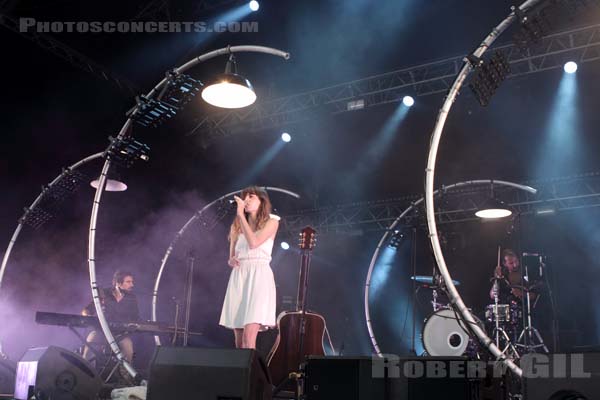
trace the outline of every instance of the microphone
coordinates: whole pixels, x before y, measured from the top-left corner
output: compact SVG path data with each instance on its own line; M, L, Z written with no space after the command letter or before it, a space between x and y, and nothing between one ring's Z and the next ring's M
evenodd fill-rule
M525 257L539 257L542 255L538 253L528 253L526 252L522 254Z

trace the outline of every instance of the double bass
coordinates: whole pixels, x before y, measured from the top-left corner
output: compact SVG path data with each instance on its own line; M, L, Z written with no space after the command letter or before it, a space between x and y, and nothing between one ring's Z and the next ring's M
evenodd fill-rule
M308 276L311 254L314 248L316 231L310 227L306 227L301 231L299 245L301 252L301 262L297 296L296 311L283 311L277 318L277 324L279 331L277 338L267 358L267 362L273 383L278 387L287 388L292 388L293 384L289 378L290 374L300 370L300 366L308 355L324 355L323 342L326 324L324 317L317 313L306 311L306 295L308 283Z

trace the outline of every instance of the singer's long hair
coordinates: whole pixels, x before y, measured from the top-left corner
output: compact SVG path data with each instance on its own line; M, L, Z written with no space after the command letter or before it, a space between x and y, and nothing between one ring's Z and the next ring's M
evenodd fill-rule
M255 221L249 221L249 213L245 213L248 221L253 231L261 230L269 219L272 208L271 202L267 193L263 188L256 186L251 186L242 190L240 196L243 200L248 195L254 194L260 199L261 203L259 207ZM239 220L236 216L232 224L228 238L230 242L235 243L241 231L241 226Z

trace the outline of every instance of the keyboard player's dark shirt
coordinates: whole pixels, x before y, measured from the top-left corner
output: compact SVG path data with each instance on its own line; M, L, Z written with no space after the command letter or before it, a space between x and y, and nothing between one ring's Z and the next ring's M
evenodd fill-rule
M101 290L101 299L104 309L104 313L107 320L113 322L135 322L140 320L137 298L134 294L123 291L124 296L119 303L112 293L113 288L106 288ZM87 315L96 315L93 301L85 309Z

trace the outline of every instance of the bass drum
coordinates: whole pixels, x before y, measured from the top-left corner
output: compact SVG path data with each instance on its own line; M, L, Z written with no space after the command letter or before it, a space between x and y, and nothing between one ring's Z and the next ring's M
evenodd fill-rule
M426 320L423 331L423 341L424 347L428 355L435 356L460 356L464 355L472 357L477 357L477 344L476 340L472 339L466 329L466 322L456 319L461 316L457 314L452 310L447 308L438 310L434 313ZM483 329L483 325L477 316L473 316L478 325Z

